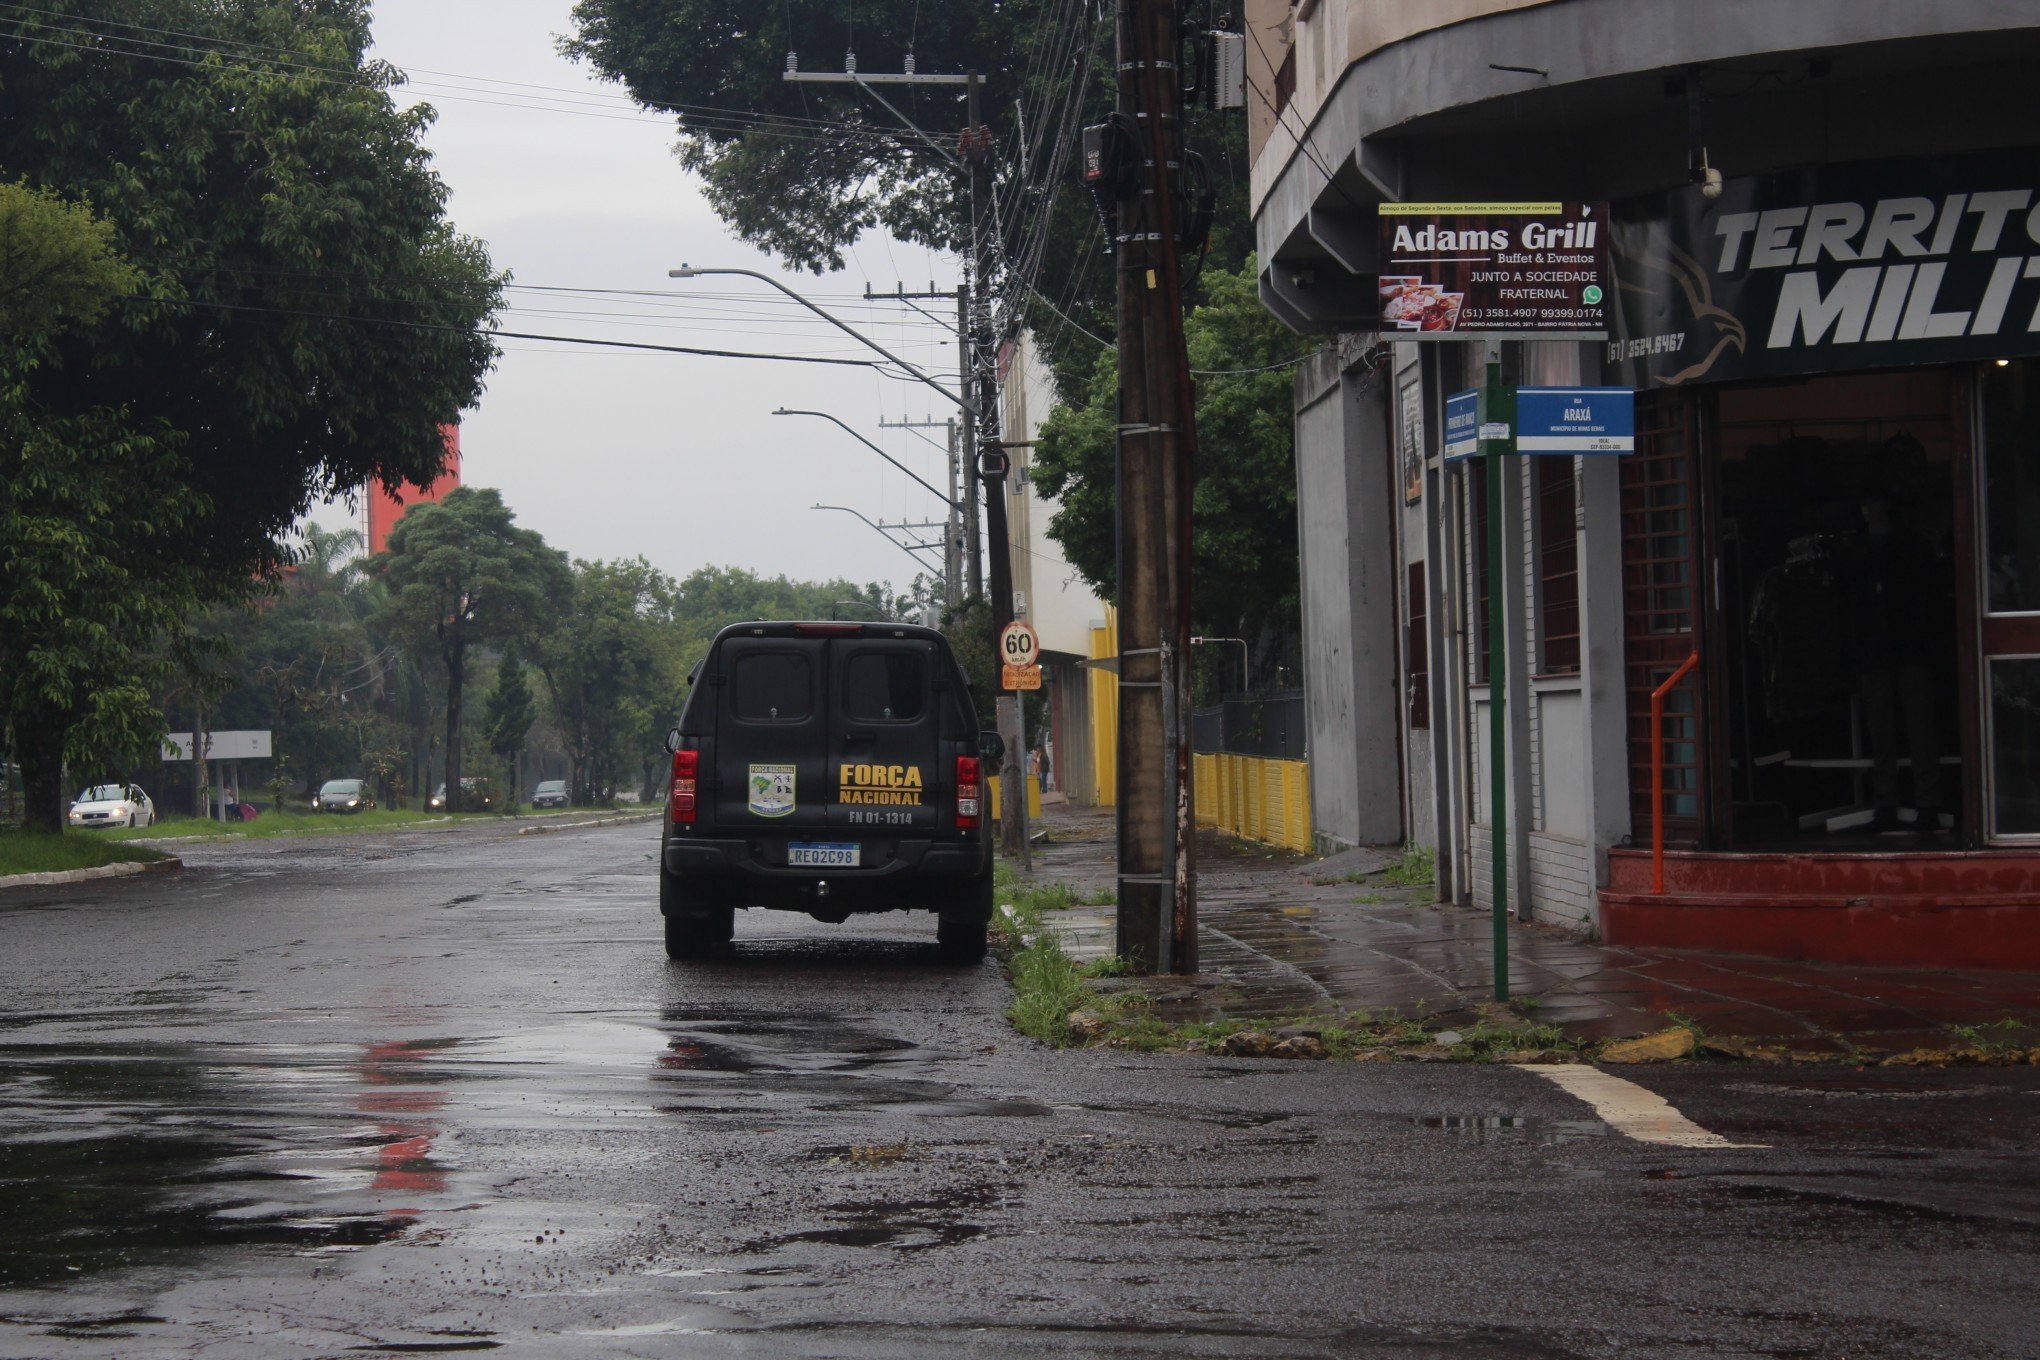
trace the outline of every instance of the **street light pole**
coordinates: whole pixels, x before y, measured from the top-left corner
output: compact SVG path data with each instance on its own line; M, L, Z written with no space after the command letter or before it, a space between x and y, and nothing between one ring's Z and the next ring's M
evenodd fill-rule
M897 356L807 298L767 274L749 269L730 267L698 267L684 265L668 270L668 277L676 279L688 279L711 276L741 276L755 279L775 289L882 356L908 374L968 411L974 409L970 397L953 392L917 366Z
M872 441L838 418L823 412L781 407L771 413L776 416L809 416L823 419L835 424L934 495L953 511L957 508L956 503L948 496L893 457Z
M833 511L851 514L880 534L889 543L910 555L917 565L925 568L927 564L917 553L935 546L924 544L915 545L903 543L888 533L881 522L875 522L853 508L817 503L809 508L816 510Z

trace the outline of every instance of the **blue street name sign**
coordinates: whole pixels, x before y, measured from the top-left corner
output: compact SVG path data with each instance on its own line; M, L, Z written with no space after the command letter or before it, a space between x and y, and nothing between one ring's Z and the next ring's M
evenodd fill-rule
M1517 451L1524 454L1626 454L1634 451L1635 416L1634 389L1614 387L1522 387L1517 389Z
M1445 428L1443 444L1444 458L1449 461L1475 456L1479 451L1478 445L1480 436L1479 391L1474 389L1448 395L1445 404Z

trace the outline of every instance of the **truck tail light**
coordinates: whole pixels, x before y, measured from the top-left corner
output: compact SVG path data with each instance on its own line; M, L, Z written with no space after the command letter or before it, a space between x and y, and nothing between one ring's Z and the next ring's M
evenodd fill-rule
M669 812L671 822L678 824L695 822L697 813L697 777L699 752L695 750L680 750L673 753L672 778Z
M981 824L981 766L979 758L972 756L958 756L956 760L956 801L955 824L958 829L973 829Z

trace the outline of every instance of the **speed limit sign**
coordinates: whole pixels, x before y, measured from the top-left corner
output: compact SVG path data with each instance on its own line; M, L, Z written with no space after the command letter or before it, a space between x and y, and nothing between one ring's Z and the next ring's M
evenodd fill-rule
M1039 637L1030 625L1023 621L1016 620L1006 626L1001 635L1000 649L1002 664L1018 667L1031 667L1038 664L1039 650Z
M1040 689L1042 682L1039 660L1039 637L1025 621L1015 620L1004 628L1000 636L1001 689L1008 691L1028 691Z

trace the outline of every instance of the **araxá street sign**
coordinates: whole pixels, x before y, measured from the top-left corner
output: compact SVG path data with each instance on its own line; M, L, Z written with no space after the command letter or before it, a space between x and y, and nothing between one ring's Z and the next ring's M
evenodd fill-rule
M268 730L227 730L207 732L205 756L208 760L225 761L272 758L272 733ZM169 733L164 740L163 759L167 762L182 762L193 760L192 732Z
M1039 664L1039 638L1034 629L1023 620L1013 620L1001 633L999 651L1002 664L1001 687L1008 690L1036 690L1041 688L1042 679Z
M1635 451L1635 393L1628 387L1518 387L1516 408L1517 450L1524 454L1626 454Z

